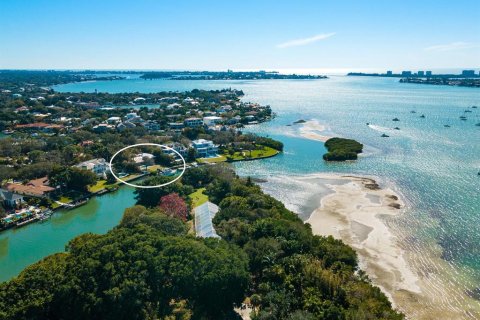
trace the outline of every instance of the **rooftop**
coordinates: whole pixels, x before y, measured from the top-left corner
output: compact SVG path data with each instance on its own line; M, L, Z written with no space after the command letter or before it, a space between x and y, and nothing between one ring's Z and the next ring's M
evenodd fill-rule
M195 217L195 229L197 237L204 237L204 238L208 237L221 238L217 234L214 228L212 221L216 213L220 210L218 206L211 202L207 201L207 202L195 208L194 207Z

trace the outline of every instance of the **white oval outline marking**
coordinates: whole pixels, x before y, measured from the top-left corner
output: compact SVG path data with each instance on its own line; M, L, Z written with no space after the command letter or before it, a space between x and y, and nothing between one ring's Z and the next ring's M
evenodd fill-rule
M119 181L127 185L137 188L142 188L146 189L153 188L159 188L170 184L176 181L181 178L181 177L184 173L186 169L186 164L185 160L181 154L172 148L164 145L152 143L140 143L138 144L130 145L121 149L114 154L111 159L109 163L109 170L112 175ZM182 160L183 164L183 169L180 175L171 181L168 182L163 184L152 186L142 186L134 184L132 184L123 180L116 176L112 169L112 162L115 157L120 153L127 149L132 148L139 146L156 146L161 148L165 148L172 151L178 155Z

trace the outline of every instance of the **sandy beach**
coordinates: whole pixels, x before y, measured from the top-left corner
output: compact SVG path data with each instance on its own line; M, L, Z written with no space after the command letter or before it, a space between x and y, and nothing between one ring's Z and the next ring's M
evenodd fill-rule
M476 319L476 313L453 307L449 303L439 304L438 292L443 292L447 300L456 300L458 293L448 291L440 282L436 291L430 290L431 278L427 285L420 271L413 269L409 263L406 253L398 239L387 226L385 220L401 213L405 205L400 196L391 189L379 187L375 180L368 178L327 174L319 174L300 178L302 181L325 179L325 184L333 192L322 197L320 207L313 211L310 217L305 221L312 226L313 234L324 235L330 235L343 241L355 249L359 257L359 265L368 275L374 284L381 288L396 308L405 313L408 319Z
M326 141L331 138L330 136L322 134L326 129L326 127L318 122L318 120L309 120L304 123L303 123L301 128L299 130L301 136L308 139L325 142Z

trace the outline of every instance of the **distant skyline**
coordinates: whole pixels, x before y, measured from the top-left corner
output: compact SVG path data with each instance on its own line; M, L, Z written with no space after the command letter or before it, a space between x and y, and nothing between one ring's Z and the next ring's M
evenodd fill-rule
M271 0L221 1L202 1L106 0L98 1L88 0L76 1L32 0L28 1L2 0L0 4L0 69L134 69L245 70L250 69L285 70L341 70L350 71L373 70L424 70L473 68L480 71L480 26L477 22L480 14L480 1L393 0L389 1L275 1Z

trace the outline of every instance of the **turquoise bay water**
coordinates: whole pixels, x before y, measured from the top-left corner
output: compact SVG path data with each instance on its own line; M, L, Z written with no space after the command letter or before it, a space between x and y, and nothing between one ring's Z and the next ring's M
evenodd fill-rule
M449 283L465 292L473 292L480 282L480 234L477 230L480 220L480 159L480 127L474 125L480 122L480 108L472 109L473 104L480 107L480 90L471 88L402 84L397 79L334 76L326 80L207 81L183 81L134 79L66 84L54 88L59 91L92 92L96 89L101 92L137 92L182 91L194 89L219 89L231 87L245 91L244 100L270 105L278 115L273 121L246 129L284 141L285 154L266 160L236 164L239 174L268 178L266 189L280 199L286 199L286 193L294 194L308 202L309 198L298 191L284 188L288 177L324 172L335 172L374 176L384 185L396 187L404 197L409 207L405 214L388 221L389 226L401 237L406 250L423 258L412 261L417 269L436 268ZM68 239L83 232L104 232L117 223L124 208L134 203L133 197L130 192L125 203L116 203L117 196L110 202L112 206L101 209L85 207L71 218L74 223L67 222L57 229L42 225L32 225L0 236L0 279L5 280L17 273L20 269L47 254L62 250ZM354 163L326 164L321 157L325 150L321 142L305 139L300 136L301 125L286 126L299 119L314 119L327 128L321 135L335 135L354 138L365 144L365 155ZM34 232L39 239L45 238L45 249L36 249L37 243L27 239ZM306 218L316 203L296 207L303 218ZM91 210L91 219L81 218ZM468 116L466 122L459 119L460 115ZM97 215L104 223L97 226ZM390 138L381 138L382 133L388 134ZM107 197L93 201L109 201ZM398 125L401 130L391 130ZM435 254L443 259L434 259ZM392 121L396 116L400 122ZM319 190L309 190L313 194Z
M125 186L120 188L117 192L93 198L86 205L70 210L62 210L55 212L50 219L39 223L33 223L18 229L13 229L0 233L0 281L8 280L15 276L27 266L51 254L64 251L66 243L74 237L87 232L98 233L104 233L116 226L122 217L124 209L135 204L133 188Z

